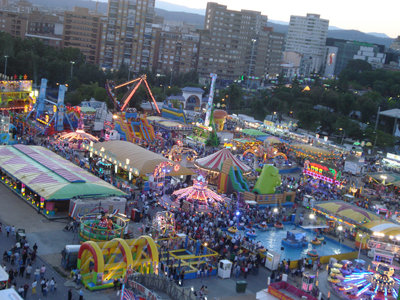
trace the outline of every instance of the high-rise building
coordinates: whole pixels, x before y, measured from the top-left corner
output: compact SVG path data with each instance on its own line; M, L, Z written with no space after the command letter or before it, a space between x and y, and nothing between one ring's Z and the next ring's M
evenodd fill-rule
M285 45L285 51L290 52L296 52L302 55L302 60L300 66L300 75L308 76L311 72L321 72L325 53L325 46L329 24L329 20L322 19L316 14L307 14L307 17L299 16L291 16Z
M101 16L89 13L89 8L74 7L74 11L65 11L64 16L63 46L77 48L85 55L87 62L95 64L98 64L99 58L101 35Z
M172 74L186 73L190 71L196 70L197 66L199 39L199 33L191 31L184 32L178 28L166 28L162 29L154 29L154 34L155 42L153 62L153 71L163 74L174 73Z
M154 40L152 34L152 25L154 17L154 10L155 0L109 0L108 5L108 12L107 19L103 25L102 38L100 54L100 66L111 69L118 69L123 64L129 66L133 72L138 74L141 70L152 69L152 61L154 44Z
M217 73L219 79L230 81L237 80L243 75L255 79L260 79L268 73L268 61L270 66L271 64L268 58L269 54L268 49L271 37L272 29L267 27L267 16L261 14L261 12L245 10L237 11L227 9L227 6L218 4L213 2L209 2L206 9L205 26L200 35L199 57L198 64L198 71L201 81L208 79L210 73Z

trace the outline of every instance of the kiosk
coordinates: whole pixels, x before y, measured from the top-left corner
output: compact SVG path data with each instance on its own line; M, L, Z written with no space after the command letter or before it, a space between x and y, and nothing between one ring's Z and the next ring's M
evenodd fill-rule
M272 271L277 270L280 260L280 254L272 251L268 251L266 255L265 266L267 268Z
M232 262L228 260L222 260L219 262L218 269L218 277L223 278L221 279L230 278L231 274L232 264Z
M0 290L0 299L6 299L19 300L23 300L23 299L14 289L10 288L11 289L6 289Z

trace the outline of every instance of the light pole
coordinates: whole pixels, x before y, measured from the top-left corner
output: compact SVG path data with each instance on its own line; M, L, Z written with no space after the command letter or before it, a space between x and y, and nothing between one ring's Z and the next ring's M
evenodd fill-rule
M131 66L129 66L128 69L128 82L130 80Z
M339 243L341 249L341 235L343 228L342 224L341 226L340 224L337 229L339 232Z
M339 131L343 131L342 135L341 144L342 146L343 144L343 143L345 135L345 130L343 128L339 128Z
M9 56L8 55L4 55L5 61L4 72L4 76L7 76L7 68L8 58Z
M173 74L173 70L171 67L170 80L169 86L172 86L172 78Z
M73 73L73 67L75 63L75 61L70 61L71 66L70 75L72 81Z
M359 260L361 248L364 238L368 236L367 235L361 234L359 234L360 239L360 243L359 248L357 260L358 258Z
M251 71L251 67L253 59L254 53L254 47L257 40L253 38L254 39L251 39L252 46L251 50L251 54L250 59L248 73L248 82L247 87L250 88L250 81Z

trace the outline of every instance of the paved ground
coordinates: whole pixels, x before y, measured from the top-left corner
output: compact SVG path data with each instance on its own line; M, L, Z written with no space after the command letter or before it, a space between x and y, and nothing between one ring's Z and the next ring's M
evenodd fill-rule
M67 299L67 291L73 285L74 295L73 299L78 299L78 295L76 287L65 277L56 272L61 270L60 264L61 258L60 253L65 244L77 244L78 240L77 235L70 232L66 232L62 231L68 220L60 220L50 221L41 215L37 214L34 209L17 196L4 185L0 184L0 221L4 224L15 225L16 228L25 228L28 240L31 246L36 242L39 247L38 252L39 256L34 266L45 264L47 268L46 274L46 278L54 277L57 283L58 288L56 293L47 295L47 299ZM195 290L199 290L202 285L208 286L208 299L217 299L221 300L226 299L254 299L257 292L267 287L267 282L270 272L261 266L257 275L250 274L246 279L240 276L238 280L246 280L248 284L247 289L245 294L236 294L236 279L218 279L214 277L202 279L188 280L184 282L184 286L188 288L193 286ZM119 299L113 290L107 290L105 291L93 292L85 291L84 299L91 300L114 300ZM6 238L4 231L0 236L0 254L11 248L15 241L15 237ZM23 285L27 281L30 285L33 280L29 280L17 278L17 286ZM290 278L289 281L299 287L300 277L295 278ZM29 291L27 299L44 299L39 291L39 295L32 297ZM141 224L135 224L131 223L130 228L138 235L137 227ZM327 294L327 285L321 280L321 290ZM351 246L351 241L345 241L345 244ZM162 299L169 299L164 294ZM332 294L331 299L337 299ZM7 264L7 268L13 267Z

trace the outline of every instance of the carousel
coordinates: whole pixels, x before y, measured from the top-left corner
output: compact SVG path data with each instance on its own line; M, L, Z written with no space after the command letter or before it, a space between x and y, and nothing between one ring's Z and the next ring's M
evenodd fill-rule
M207 210L211 206L215 208L224 201L223 197L222 197L210 189L208 188L206 179L204 175L200 174L194 181L194 183L192 186L175 191L172 195L177 196L176 200L186 200L186 202L190 203L193 209L197 206L199 210Z

